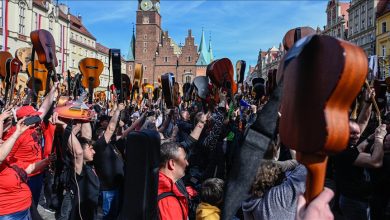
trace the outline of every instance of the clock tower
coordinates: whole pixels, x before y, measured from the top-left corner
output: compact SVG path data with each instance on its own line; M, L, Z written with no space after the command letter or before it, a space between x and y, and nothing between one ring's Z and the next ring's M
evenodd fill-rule
M141 83L149 83L153 84L153 75L155 68L156 55L158 47L161 41L162 30L161 27L160 2L159 0L139 0L138 9L136 13L136 28L135 51L135 63L142 63L144 69L143 74L143 78ZM157 81L157 77L154 80Z

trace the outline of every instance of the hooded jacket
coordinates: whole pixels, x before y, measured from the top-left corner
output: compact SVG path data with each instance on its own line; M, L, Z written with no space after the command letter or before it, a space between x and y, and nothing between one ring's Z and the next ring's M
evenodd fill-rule
M286 180L281 184L273 187L269 190L261 197L253 197L244 202L242 206L243 211L245 220L268 219L275 219L286 220L295 219L296 215L297 203L298 196L305 192L305 181L307 172L305 167L302 165L298 165L290 172L286 172Z
M210 205L210 204L202 202L202 203L199 204L196 211L196 220L219 220L220 218L220 210L218 207Z
M187 220L188 216L188 203L186 197L180 191L176 185L173 180L168 177L161 172L159 172L158 195L167 192L172 192L176 196L169 196L162 199L158 201L158 205L160 217L161 220Z

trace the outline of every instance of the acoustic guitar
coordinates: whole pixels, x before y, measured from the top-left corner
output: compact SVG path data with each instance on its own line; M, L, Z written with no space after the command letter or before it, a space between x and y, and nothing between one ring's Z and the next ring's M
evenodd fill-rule
M6 63L7 75L5 80L7 85L6 84L5 99L5 106L7 106L7 103L11 103L14 101L13 98L14 97L16 80L22 64L17 58L12 58L14 59L8 59ZM9 97L8 95L9 92Z
M84 121L89 121L93 119L95 114L94 111L90 110L90 108L84 104L84 99L86 98L87 94L85 91L77 100L73 101L66 101L66 98L70 99L68 98L70 97L64 97L65 104L64 106L56 107L53 111L58 113L59 117L66 119L70 119Z
M44 87L45 91L45 96L49 92L50 78L53 83L58 81L57 76L55 69L58 65L58 61L56 55L56 48L54 39L52 35L49 31L42 29L30 32L30 36L33 46L32 56L35 56L34 50L38 56L38 60L40 64L44 64L49 73L50 77L47 77L46 82L46 86ZM32 79L32 83L34 87L34 81L35 79L34 72L33 70ZM35 61L31 63L35 66ZM34 101L36 98L34 96Z
M122 91L123 89L122 93L125 101L127 104L127 102L130 97L130 92L132 89L132 85L130 81L130 77L126 74L121 74L122 86Z
M27 88L28 80L28 74L26 73L19 73L17 77L17 81L15 86L16 88L20 88L20 90L21 92L23 91ZM21 94L21 95L23 98L22 94L22 92Z
M103 70L104 66L103 62L98 59L94 58L83 58L79 63L79 69L82 74L82 84L84 87L89 89L89 96L88 103L92 105L93 95L93 89L98 87L100 84L100 76Z
M364 83L368 70L368 62L364 51L359 47L350 43L327 36L312 35L299 40L289 51L283 59L279 68L280 74L283 78L283 95L281 107L280 132L282 143L297 151L297 159L308 168L305 197L309 202L323 190L327 158L327 154L333 154L344 150L347 146L349 135L349 121L348 112L351 105Z
M45 65L38 62L40 61L36 60L35 61L28 64L27 71L30 78L28 82L28 87L31 89L35 89L35 91L34 91L36 94L41 91L45 91L47 86L48 71ZM33 82L35 83L33 87ZM33 71L33 67L34 65L34 69Z
M227 92L228 97L232 97L233 94L237 92L237 85L234 80L234 71L232 63L228 58L221 58L223 59L218 59L214 61L208 65L206 70L206 74L210 79L211 81L217 88L222 89Z
M173 73L166 73L162 75L161 76L162 92L164 100L165 100L166 106L168 109L174 108L175 105L174 92L175 78Z
M236 63L236 76L237 84L243 83L244 79L245 72L246 66L246 62L243 60L238 60Z
M316 32L313 28L309 27L298 27L290 30L286 33L282 41L283 43L284 49L287 51L293 46L295 42L302 38L302 37L316 34Z
M22 63L21 72L25 72L27 71L27 67L31 60L32 54L32 48L28 47L22 47L24 48L20 48L15 51L15 57Z
M133 87L132 88L131 100L130 103L132 103L135 93L137 92L136 96L137 95L139 94L139 90L141 87L141 81L143 77L143 65L139 63L136 63L134 69Z
M12 59L12 54L7 51L0 51L0 76L4 79L7 75L6 63L8 59Z

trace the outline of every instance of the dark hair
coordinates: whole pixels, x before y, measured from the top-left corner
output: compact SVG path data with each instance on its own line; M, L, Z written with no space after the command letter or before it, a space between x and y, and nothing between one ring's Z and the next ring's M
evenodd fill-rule
M99 118L99 123L103 121L110 121L110 116L106 115L101 115Z
M77 138L83 150L84 150L87 145L92 145L93 143L92 141L84 137L79 137Z
M162 168L163 168L168 161L172 159L176 159L177 157L178 152L181 147L178 143L174 142L165 142L167 143L163 143L160 148L160 163L159 167Z
M204 202L214 206L217 206L221 204L223 197L224 182L222 179L216 178L209 178L204 181L201 187L200 197L202 202Z

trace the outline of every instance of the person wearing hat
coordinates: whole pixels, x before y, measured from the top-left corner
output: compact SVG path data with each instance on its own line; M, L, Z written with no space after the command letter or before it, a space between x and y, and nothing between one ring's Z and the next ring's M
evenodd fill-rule
M31 164L33 164L42 160L42 135L37 132L41 130L41 124L37 124L31 127L22 133L16 141L14 146L12 150L9 154L7 158L7 162L11 165L16 165L21 168L25 169ZM17 121L25 117L38 116L42 119L46 116L55 98L55 92L59 83L55 83L46 97L38 111L34 107L30 106L22 106L16 110L16 115ZM27 183L29 186L32 193L34 203L37 204L38 203L41 190L42 186L43 176L40 170L37 172L29 175L29 179ZM4 135L3 139L6 140L12 136L16 129L16 126L12 126Z

